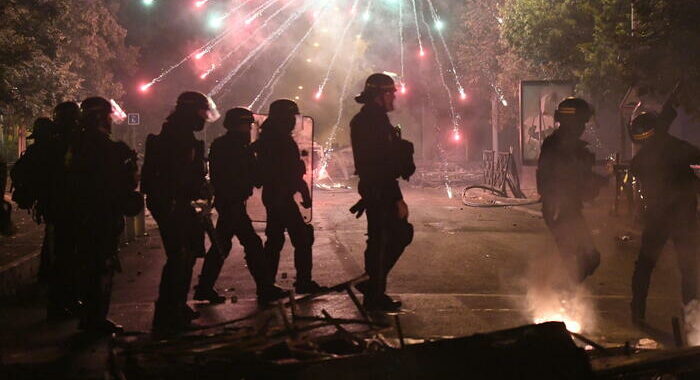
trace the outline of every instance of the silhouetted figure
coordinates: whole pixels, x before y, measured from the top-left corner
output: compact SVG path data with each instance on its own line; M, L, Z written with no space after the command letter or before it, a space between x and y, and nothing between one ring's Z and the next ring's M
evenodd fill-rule
M51 155L49 169L49 191L46 209L46 217L47 229L51 228L53 238L52 245L53 259L49 268L49 277L47 317L51 320L57 320L79 315L80 305L77 278L77 222L74 211L76 207L72 193L74 189L69 174L69 165L80 137L80 108L76 102L62 102L54 108L51 142Z
M265 232L266 238L264 249L266 259L269 260L272 279L276 278L281 252L285 241L284 232L287 231L294 248L294 263L296 272L295 291L300 294L317 292L325 289L312 280L312 247L314 240L313 226L305 223L294 197L297 192L302 196L302 206L308 209L312 207L310 191L303 177L306 171L305 165L301 158L298 145L292 137L299 111L297 104L290 100L282 99L273 102L270 106L269 115L263 124L261 136L253 145L259 164L259 176L262 186L262 199L266 208L267 224Z
M400 177L408 180L415 171L413 160L413 147L411 143L401 139L400 131L392 125L387 114L394 110L396 88L393 80L385 74L373 74L367 79L364 90L355 100L363 106L359 113L355 115L350 124L352 145L356 172L360 178L358 190L362 199L350 210L359 217L366 210L368 231L367 247L365 251L365 270L369 277L369 281L358 284L357 288L365 295L364 304L369 310L397 311L401 306L401 302L392 299L386 294L387 276L405 249L413 239L413 227L407 220L409 212L398 183Z
M690 165L700 164L700 149L667 133L677 113L668 102L664 107L660 115L650 112L642 112L630 123L629 130L632 141L640 147L632 160L631 169L634 176L640 181L644 202L642 241L632 280L633 297L631 304L632 321L639 324L645 320L646 301L652 272L667 240L672 239L676 251L681 278L682 299L685 306L697 298L698 250L697 195L697 178Z
M253 112L244 108L234 108L225 113L224 126L227 130L226 134L214 140L210 148L209 158L210 176L214 192L214 205L218 213L216 229L221 252L217 252L216 246L213 244L206 255L194 296L195 300L206 300L212 303L221 303L226 299L213 289L224 262L232 249L231 239L236 236L244 248L246 264L256 284L257 294L261 303L284 296L287 293L274 286L274 278L271 274L263 253L262 241L255 231L246 208L246 200L252 195L255 182L255 157L250 147L251 139L251 128L254 121Z
M587 147L587 143L580 139L592 114L592 110L588 103L582 99L570 97L560 103L555 113L555 122L559 123L558 128L544 140L539 158L537 172L537 188L542 200L542 211L545 222L553 235L563 260L573 279L578 282L582 282L596 270L600 263L600 254L594 245L590 230L582 214L583 202L596 198L600 188L605 182L604 178L594 173L595 156Z
M10 202L6 201L4 197L7 187L7 180L8 174L7 167L7 163L4 156L0 154L0 187L1 191L0 202L0 234L7 236L14 234L11 218L12 212L12 206Z
M17 203L19 208L30 212L33 220L38 224L45 223L45 232L40 255L39 280L46 280L49 273L49 268L53 259L52 240L52 227L46 221L46 209L48 198L49 170L51 162L50 152L52 143L51 136L53 125L52 120L40 116L33 124L32 133L26 138L33 141L14 165L11 174L13 181L13 198Z
M215 106L207 96L197 92L184 92L178 97L175 109L167 118L159 135L149 135L146 142L146 149L142 173L141 191L147 196L147 206L158 225L167 257L166 263L163 269L153 323L154 331L167 333L180 331L189 327L192 320L198 317L197 313L187 306L187 300L195 259L204 255L204 229L191 202L200 199L211 199L205 177L207 172L204 154L204 142L195 138L194 132L203 130L206 122L215 120L219 117Z
M124 228L124 216L133 216L139 213L143 205L143 197L136 191L138 170L136 153L123 142L116 142L111 139L111 130L113 109L111 103L101 97L92 97L84 100L81 104L83 132L76 145L68 166L72 182L75 186L72 192L74 198L77 235L77 246L80 282L80 291L84 306L79 328L94 333L111 333L124 331L120 326L107 319L111 299L112 279L115 272L121 270L118 254L119 237Z

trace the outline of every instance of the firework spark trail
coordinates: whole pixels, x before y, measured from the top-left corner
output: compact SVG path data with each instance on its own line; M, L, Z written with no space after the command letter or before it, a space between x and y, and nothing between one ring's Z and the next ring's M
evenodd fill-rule
M176 63L161 72L161 74L146 84L142 86L142 89L146 89L163 80L173 71L192 58L197 56L201 57L202 53L207 53L216 45L235 29L234 27L229 27L221 33L208 41L198 49L186 56ZM226 18L248 3L253 0L246 0L228 12L221 18Z
M351 26L354 22L356 18L357 14L357 7L359 3L359 0L354 0L351 12L352 17L348 21L340 37L339 42L336 49L334 53L323 81L319 87L316 96L317 100L321 95L325 87L329 80L333 67L338 56L340 52L347 33Z
M255 64L262 56L263 51L259 52L261 53L255 55L246 65L246 66L243 70L239 72L237 77L233 79L233 83L234 82L239 78L243 76L251 69L255 67ZM329 2L325 2L323 3L322 4L322 8L326 8L324 7L329 4ZM314 20L318 19L318 17L314 17ZM313 13L316 13L321 10L320 9L315 12ZM270 41L270 43L274 42L275 41Z
M230 34L235 31L239 31L239 27L236 25L231 25L223 32L219 35L213 39L207 44L201 48L195 57L198 58L208 53L221 42ZM260 6L255 9L247 14L244 18L247 25L248 23L247 21L254 17L255 18L259 17L260 13L258 11L261 7L267 4L269 6L273 4L279 0L268 0ZM221 17L221 20L224 20L248 3L253 0L245 0L244 2L238 5Z
M317 24L321 19L321 17L315 17L313 22L307 31L290 52L284 60L276 69L269 80L262 88L247 108L253 109L254 105L259 101L263 93L268 89L270 89L270 94L272 93L272 89L279 79L285 72L288 64L311 34L315 28ZM329 3L325 3L319 11L326 10ZM260 105L265 104L269 97L268 95Z
M448 96L450 110L453 124L453 128L456 128L457 124L453 101L452 97L452 93L446 81L443 68L429 24L425 20L423 12L421 12L421 20L427 29L433 52L443 86ZM446 154L440 138L441 134L440 132L439 121L436 125L438 140L437 146L442 160L442 164L444 167L444 174L445 186L448 197L451 199L453 195L449 177L447 170ZM429 92L428 96L431 103L433 102ZM435 109L434 105L430 108Z
M255 67L255 63L263 56L265 49L262 49L257 52L246 62L244 64L245 67L237 73L235 77L233 77L229 83L230 85L234 83L240 78L244 76L248 71ZM269 41L264 42L266 47L273 43L279 35L278 36ZM229 85L225 93L228 93L232 87ZM323 8L324 6L329 3L325 2L327 3L322 3ZM311 4L306 9L310 8Z
M269 36L260 44L254 49L232 70L209 92L209 96L215 96L228 84L244 65L268 46L292 25L295 21L299 19L304 12L309 8L312 2L309 2L306 6L292 14L274 33ZM246 42L252 38L252 34L245 42L240 45L233 51L226 55L222 61L228 58ZM293 3L291 2L284 7L277 11L275 15ZM261 27L261 28L274 16L273 14Z
M356 46L344 81L339 100L339 109L337 119L325 144L324 145L324 154L319 165L318 176L322 178L322 173L326 172L329 163L332 157L332 151L333 153L332 145L340 129L340 125L344 111L344 102L352 77L356 67L356 61L358 53L358 49ZM362 25L359 35L361 39L364 34L366 27L368 23L366 18ZM366 14L368 14L371 9L374 0L370 0L367 6Z
M251 23L253 21L259 17L271 6L278 2L280 0L269 0L265 3L264 3L257 8L251 12L251 16L247 17L246 16L245 23L246 25Z
M438 137L437 144L438 151L439 157L441 161L441 165L444 171L444 182L448 198L452 199L453 195L449 177L448 172L448 166L446 158L446 152L442 143L441 139ZM436 135L441 137L441 130L437 115L435 111L436 107L434 100L432 96L432 92L428 86L427 94L428 102L436 121L434 126L436 133Z
M247 38L239 43L234 49L230 51L220 59L217 65L214 65L206 72L201 77L205 77L218 68L228 59L234 54L246 46L246 44L254 38L256 34L264 29L270 21L291 5L293 1L290 1L289 3L272 14L257 28L249 34ZM263 41L263 44L268 39L269 39L281 28L286 25L289 20L293 18L295 14L292 14L280 27ZM221 83L220 83L215 86L216 94L222 89L218 88ZM250 54L244 58L248 58L252 54L258 50L256 49L248 53ZM227 76L227 80L231 79Z
M275 12L268 16L259 27L254 30L245 40L241 42L231 51L227 53L224 57L219 60L219 64L231 57L232 55L245 46L245 44L251 40L254 36L256 34L265 28L268 24L268 23L282 12L291 6L294 0L292 0L284 6L280 8Z
M416 0L411 0L412 2L412 8L414 17L414 21L416 29L418 42L419 46L419 50L421 57L424 53L424 51L422 42L422 38L418 21L416 2Z
M269 90L267 94L260 103L260 105L257 110L258 114L261 110L263 105L268 103L269 100L272 96L277 85L280 80L286 73L288 66L289 68L289 63L282 67L281 73L275 79L269 86ZM315 12L315 19L319 19L322 11L325 9L325 6ZM331 3L325 3L328 5Z
M401 68L401 74L402 92L404 88L405 67L404 52L404 47L403 24L403 0L399 0L398 5L398 15L399 37L400 52Z
M452 92L449 87L445 78L444 69L441 61L438 54L434 38L429 25L422 16L422 21L428 31L428 35L430 40L433 51L433 55L435 58L436 64L440 73L440 77L444 88L448 96L449 101L450 111L453 123L456 127L456 113L454 107Z
M233 8L231 9L222 16L221 19L224 20L229 17L234 13L244 6L254 0L245 0ZM272 0L268 0L267 2L274 1Z
M442 32L439 28L437 33L444 49L449 60L456 84L460 93L460 96L464 97L465 93L458 76L452 55L447 45ZM433 5L432 0L427 0L430 8L434 23L439 23L440 19L434 6Z

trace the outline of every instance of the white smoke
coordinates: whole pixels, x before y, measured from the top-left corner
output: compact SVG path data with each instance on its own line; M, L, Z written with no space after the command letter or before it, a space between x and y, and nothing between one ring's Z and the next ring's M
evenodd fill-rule
M694 300L684 306L685 328L687 343L690 346L696 346L700 345L700 303L698 300Z
M541 323L551 321L557 321L564 322L568 330L576 333L593 330L596 322L593 304L588 291L584 286L571 279L559 254L539 258L530 264L530 273L527 279L526 308L528 314L527 317L535 323Z

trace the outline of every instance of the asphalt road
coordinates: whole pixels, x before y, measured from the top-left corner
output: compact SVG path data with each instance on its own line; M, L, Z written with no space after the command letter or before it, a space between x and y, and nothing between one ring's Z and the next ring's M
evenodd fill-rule
M560 311L563 285L555 245L535 207L526 210L506 208L492 209L468 208L457 199L449 199L443 189L421 189L404 186L405 199L410 209L410 220L415 226L415 238L390 275L388 293L404 301L404 311L400 316L405 336L414 338L462 336L532 323L536 317L550 317ZM583 284L575 299L568 298L564 314L571 313L571 318L582 325L583 333L604 344L621 344L648 336L666 343L670 341L671 317L680 314L679 275L671 248L662 258L653 276L648 312L649 323L660 330L654 334L636 330L629 322L630 279L638 246L639 238L625 218L610 217L610 203L604 199L586 210L595 243L602 253L602 263L598 271ZM355 219L347 210L358 198L353 190L325 191L316 190L315 194L313 220L316 231L314 250L314 279L329 286L363 274L363 254L365 243L365 219ZM124 271L115 278L111 317L131 331L148 331L164 258L161 241L153 222L148 220L149 234L123 248L121 254ZM0 306L0 352L3 363L18 363L45 360L58 356L76 334L75 321L55 325L43 321L43 297L37 295ZM209 324L239 317L256 310L254 284L245 266L240 245L236 242L218 283L219 291L235 298L235 302L214 306L193 303L203 314L201 320ZM316 314L323 308L338 317L353 317L358 313L344 295L329 295L305 310ZM292 247L287 243L282 254L278 284L290 288L294 280ZM628 234L632 240L620 243L616 237ZM255 226L261 234L265 224L260 223ZM202 263L200 259L195 269L197 274Z

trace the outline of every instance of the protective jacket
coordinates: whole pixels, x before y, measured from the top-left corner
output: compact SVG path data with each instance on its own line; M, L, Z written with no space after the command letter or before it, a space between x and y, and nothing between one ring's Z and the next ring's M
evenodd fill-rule
M301 159L299 148L292 136L273 127L264 125L260 139L253 144L253 150L257 157L259 173L259 183L263 188L263 201L268 202L290 198L296 193L308 194L308 187L303 177L306 172L305 164Z
M413 162L413 146L410 142L401 139L396 129L391 123L387 114L380 106L373 104L366 104L350 123L352 144L356 173L360 178L359 191L364 201L393 202L403 199L397 179L401 177L408 179L415 171L415 166Z
M537 173L537 184L538 192L541 196L543 203L555 205L561 210L580 210L584 200L594 199L598 194L602 179L592 171L596 156L587 147L587 143L579 138L575 139L565 136L563 130L559 129L544 140L539 159Z
M677 207L691 207L696 204L697 178L690 165L700 164L700 149L684 141L665 133L663 133L651 138L637 153L631 162L631 170L635 177L640 181L645 198L646 211L653 213L670 211Z
M168 120L164 125L160 135L148 135L146 143L146 151L142 171L141 190L147 197L149 209L156 212L171 210L174 204L189 204L189 202L206 196L206 177L207 172L204 154L204 142L196 139L190 130L183 126L176 120Z
M254 176L255 172L255 157L251 149L248 139L231 132L214 140L211 146L209 156L211 182L213 186L216 206L226 203L244 201L251 196L255 182Z
M78 214L82 222L95 227L94 223L110 228L113 236L118 236L123 228L123 216L132 213L127 210L137 184L137 169L135 152L124 143L114 141L106 134L93 129L88 129L83 133L70 165L70 174L75 179L70 181L76 186L73 193Z

